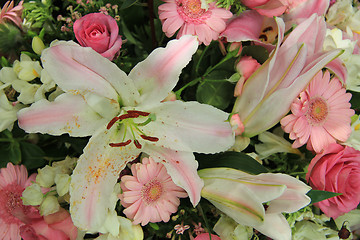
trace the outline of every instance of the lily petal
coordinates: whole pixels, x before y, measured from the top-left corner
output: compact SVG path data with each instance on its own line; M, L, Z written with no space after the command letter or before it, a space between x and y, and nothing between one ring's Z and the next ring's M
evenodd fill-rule
M127 106L134 106L137 102L139 98L139 94L136 89L131 79L113 63L90 48L80 46L72 42L62 42L62 41L43 51L42 56L42 62L44 67L57 84L65 91L71 93L84 95L89 92L95 93L117 102L119 95L123 104Z
M223 151L231 147L234 143L234 135L229 122L226 122L228 118L228 114L212 106L195 102L172 101L159 104L155 107L145 111L155 114L156 120L141 128L142 131L148 135L159 138L159 141L154 144L175 150L182 151L186 151L206 153L213 153Z
M211 202L214 206L220 210L240 224L251 226L255 226L263 224L265 212L263 205L245 185L241 184L236 184L231 182L227 179L216 178L210 178L202 177L201 171L200 169L199 174L204 181L205 185L201 192L201 196L205 198Z
M297 77L289 87L284 88L276 90L276 92L267 98L258 109L252 116L250 121L245 124L245 130L244 135L248 137L254 136L268 129L276 124L289 110L292 102L302 89L304 89L308 83L318 71L319 71L329 62L340 54L341 54L341 50L332 50L334 51L327 52L323 54L303 69L299 77ZM262 118L266 115L266 119ZM283 104L277 104L281 102Z
M87 145L84 149L84 153L80 157L72 176L70 187L70 211L74 224L81 229L95 232L103 225L109 210L113 210L115 206L109 200L113 193L114 187L121 171L125 166L127 162L134 160L140 152L135 146L131 145L124 147L110 147L109 143L114 142L118 142L122 135L117 128L111 128L109 131L104 128L99 129L92 137Z
M36 132L52 134L53 135L60 135L67 132L71 136L80 137L92 135L96 129L106 124L107 120L103 118L89 107L81 96L64 93L56 98L54 102L50 102L44 99L35 102L31 107L22 109L18 113L19 126L26 131L34 133Z
M209 168L207 169L203 169L199 171L201 178L205 178L209 179L214 178L220 179L218 178L228 179L229 185L231 187L236 184L240 184L246 187L251 191L252 191L254 196L259 202L263 203L271 201L281 196L286 190L286 185L283 183L278 183L270 181L266 181L262 180L260 176L264 174L256 175L252 175L236 169L228 168Z
M134 82L138 90L141 94L141 103L148 105L162 101L175 86L179 80L179 76L182 70L190 61L192 56L196 51L198 47L198 42L196 37L188 35L182 37L178 40L173 40L169 42L165 48L157 48L143 61L137 64L130 73L129 76Z
M281 214L265 214L265 219L263 224L258 226L255 226L256 229L265 235L275 240L291 240L291 230L289 225L287 221L283 215Z
M178 186L182 188L188 193L190 200L195 207L200 200L200 193L202 188L204 184L200 178L197 173L198 164L192 152L184 152L174 151L169 149L146 145L146 147L142 150L146 153L157 162L161 162L166 168L168 173L171 177L174 183Z

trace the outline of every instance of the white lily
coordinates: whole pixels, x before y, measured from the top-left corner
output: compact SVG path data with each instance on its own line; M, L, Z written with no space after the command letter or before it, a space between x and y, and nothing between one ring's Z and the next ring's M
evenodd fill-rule
M310 203L310 199L306 194L311 188L299 180L288 175L280 174L267 173L256 175L248 174L239 170L228 168L213 168L209 169L203 169L198 171L199 175L204 181L205 185L202 190L201 195L212 203L216 207L240 224L253 227L267 236L277 240L291 240L291 230L282 212L291 213L296 211ZM267 206L266 211L263 205L264 202Z
M70 210L74 224L80 228L95 232L105 221L107 211L115 208L108 201L120 172L128 162L133 160L142 152L146 153L158 162L162 162L176 184L186 190L192 203L196 205L200 199L200 193L203 183L197 174L197 163L192 152L211 153L224 151L234 144L234 137L228 120L228 114L211 106L194 102L183 102L179 101L161 102L175 86L182 69L187 65L198 46L197 38L190 36L185 36L177 40L170 41L166 47L154 50L146 59L135 66L128 76L113 63L89 48L84 48L74 43L60 42L42 52L42 64L55 82L64 92L52 102L42 99L18 114L19 126L29 132L38 132L56 135L67 133L72 136L92 136L84 150L73 173L70 188Z

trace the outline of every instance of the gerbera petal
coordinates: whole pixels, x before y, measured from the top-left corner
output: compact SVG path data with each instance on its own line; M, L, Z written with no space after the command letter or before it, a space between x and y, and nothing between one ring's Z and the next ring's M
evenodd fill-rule
M99 129L92 137L89 141L88 145L84 148L84 152L80 157L72 176L70 188L70 212L74 223L77 227L91 231L96 231L104 223L108 210L113 210L116 206L110 206L109 198L112 195L121 170L125 167L126 163L135 159L139 155L139 150L132 145L121 147L111 147L108 143L117 142L120 138L117 128L111 128L109 131L104 128Z
M56 45L44 50L42 54L42 58L43 66L54 80L63 90L71 93L84 95L89 92L96 93L117 102L120 94L120 98L123 104L127 106L132 106L136 104L139 98L139 94L136 89L131 79L128 78L125 73L121 70L113 63L99 54L89 47L82 47L72 42L59 42Z
M148 105L162 101L175 86L179 80L179 76L182 70L190 61L192 56L198 48L198 43L195 36L185 36L180 39L170 41L165 48L157 48L143 61L137 64L130 73L129 76L134 82L141 95L141 103Z
M142 150L146 153L157 162L162 163L166 168L168 173L171 177L174 183L178 186L182 188L188 193L190 200L195 207L200 200L200 193L203 186L203 181L199 177L197 173L198 164L192 152L186 152L174 151L169 149L146 145L146 147Z
M175 101L171 102L165 102L160 104L156 107L148 110L156 116L156 120L141 128L144 133L159 138L159 141L154 144L175 150L184 151L192 151L206 153L215 153L231 147L234 143L234 137L231 129L231 125L227 122L228 114L209 105L203 104L196 102L188 102Z
M107 120L103 118L87 105L84 99L79 95L74 95L65 93L56 98L54 102L50 102L44 99L35 102L31 107L22 109L18 113L19 126L28 132L33 132L48 133L54 135L60 135L64 133L69 133L70 136L88 136L94 133L95 130L106 124Z

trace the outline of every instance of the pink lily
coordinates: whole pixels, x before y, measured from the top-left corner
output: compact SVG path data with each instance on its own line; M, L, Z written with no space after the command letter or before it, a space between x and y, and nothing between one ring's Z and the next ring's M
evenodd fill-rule
M6 20L10 20L20 28L22 28L22 21L21 17L23 8L22 4L23 2L22 0L15 8L14 5L14 1L7 1L1 10L0 15L0 23L3 23L5 19Z
M249 10L244 12L239 16L232 19L228 22L226 28L220 35L221 37L225 37L229 42L253 41L257 44L263 46L270 52L275 48L273 44L278 32L277 28L277 24L274 18L270 18L259 14L259 13L254 10Z
M304 207L310 203L310 199L306 194L311 188L299 180L288 175L282 174L265 173L257 175L252 175L235 169L227 168L213 168L199 170L199 175L204 181L205 185L202 191L202 196L211 202L217 208L240 224L253 227L264 234L273 239L282 240L291 240L291 230L282 212L289 213L293 213ZM267 204L265 208L263 204Z
M287 36L286 40L282 44L285 26L281 18L275 18L278 25L278 39L276 47L267 61L252 75L249 78L244 85L242 95L237 98L233 109L233 113L238 113L243 123L245 128L243 136L248 137L254 136L272 127L287 113L294 98L301 92L316 73L320 70L328 63L341 54L341 50L337 50L321 53L316 50L322 47L318 42L322 42L324 37L324 29L319 17L314 15L299 25Z
M191 201L195 205L199 202L201 189L203 184L196 171L198 165L192 152L213 153L226 150L234 143L234 137L228 120L228 114L211 106L194 102L171 101L161 102L175 86L182 69L187 65L198 46L197 38L190 36L184 36L178 40L170 41L166 47L155 49L146 59L135 66L128 76L113 63L90 48L85 48L73 43L62 42L45 50L42 54L43 65L55 81L65 92L53 102L42 100L18 113L19 125L28 132L39 132L57 135L67 133L73 136L92 136L84 150L73 173L70 189L71 203L70 211L75 225L82 229L96 231L104 222L108 211L113 210L115 206L108 201L119 176L120 171L125 167L127 162L134 160L141 152L148 153L156 162L162 162L175 183L187 191Z

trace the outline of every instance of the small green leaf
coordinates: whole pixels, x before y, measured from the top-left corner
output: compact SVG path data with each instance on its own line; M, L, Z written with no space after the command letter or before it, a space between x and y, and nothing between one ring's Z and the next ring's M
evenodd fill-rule
M337 193L325 191L319 190L310 190L307 194L311 199L311 203L314 203L319 202L323 200L329 199L329 198L337 196L342 195L341 193Z
M158 224L150 222L149 224L150 226L151 227L155 230L159 230L160 228Z
M238 152L228 151L230 152L226 152L217 154L210 155L212 154L196 154L195 156L199 163L199 169L209 168L222 167L227 167L237 169L246 172L250 174L257 174L269 172L266 168L254 159L244 153Z

